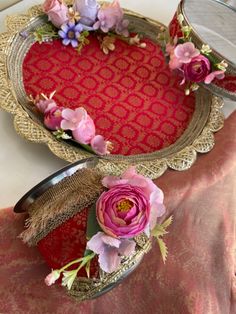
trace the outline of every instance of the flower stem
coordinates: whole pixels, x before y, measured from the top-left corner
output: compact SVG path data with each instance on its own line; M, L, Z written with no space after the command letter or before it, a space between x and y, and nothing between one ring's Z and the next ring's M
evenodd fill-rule
M91 260L95 257L96 254L94 253L91 254L86 256L75 260L69 263L63 267L59 270L60 273L67 269L68 268L73 265L81 262L81 263L78 268L77 271L77 272Z

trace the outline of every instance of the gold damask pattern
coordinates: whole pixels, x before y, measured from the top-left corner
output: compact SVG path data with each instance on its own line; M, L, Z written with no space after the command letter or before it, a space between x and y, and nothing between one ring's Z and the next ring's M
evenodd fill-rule
M130 165L136 165L137 169L140 173L153 179L160 176L169 168L180 171L189 169L195 161L197 157L197 153L207 153L214 147L214 138L213 134L223 127L224 119L221 109L222 105L222 99L212 95L206 91L201 89L196 95L196 109L192 120L188 128L179 140L174 144L160 151L150 154L131 156L122 156L118 155L108 156L100 159L98 168L107 173L119 174ZM71 163L94 155L76 147L72 147L66 143L56 140L54 136L34 119L32 118L30 114L19 102L15 88L11 82L8 70L11 65L9 65L9 57L14 49L14 45L16 38L16 34L25 27L33 23L34 19L42 14L41 6L34 6L26 14L13 16L8 17L6 22L8 31L0 35L0 107L14 115L14 125L17 132L26 139L38 143L45 143L55 155ZM126 14L140 27L146 27L148 32L152 32L153 37L153 27L159 29L164 26L157 22L132 12L126 10Z

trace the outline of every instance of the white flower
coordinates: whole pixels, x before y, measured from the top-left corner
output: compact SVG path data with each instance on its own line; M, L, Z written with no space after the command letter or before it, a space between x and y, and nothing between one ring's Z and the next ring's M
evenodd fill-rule
M62 282L62 286L67 286L68 290L70 290L77 275L78 271L77 270L73 270L71 271L64 271L63 274Z
M212 51L209 45L207 45L203 44L202 47L201 52L204 54L208 54L212 52Z
M180 25L182 25L183 21L184 21L184 17L183 14L179 14L177 18Z

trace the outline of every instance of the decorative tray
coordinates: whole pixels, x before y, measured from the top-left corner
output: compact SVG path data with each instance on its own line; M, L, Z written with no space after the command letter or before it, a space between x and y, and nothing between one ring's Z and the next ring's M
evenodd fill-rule
M90 34L89 43L79 54L73 47L64 46L58 38L51 42L35 43L35 32L48 22L47 17L43 12L41 6L34 6L24 15L11 16L7 18L7 32L0 34L0 106L14 115L14 125L17 132L26 139L38 143L44 143L58 157L71 162L95 156L93 152L84 149L72 141L59 139L46 127L29 102L29 95L34 97L41 93L49 95L55 92L54 100L65 108L76 109L82 105L93 119L98 133L111 142L114 148L111 154L99 157L99 168L107 173L119 174L130 165L135 165L137 170L150 178L155 178L163 174L168 167L180 171L188 169L195 161L198 153L207 153L214 147L214 133L223 127L222 100L201 87L189 96L185 95L184 87L180 86L179 77L174 75L169 68L157 39L158 34L167 28L160 23L125 9L125 18L129 20L129 27L133 34L142 34L146 49L130 45L118 39L115 43L115 49L108 56L101 51L98 40Z

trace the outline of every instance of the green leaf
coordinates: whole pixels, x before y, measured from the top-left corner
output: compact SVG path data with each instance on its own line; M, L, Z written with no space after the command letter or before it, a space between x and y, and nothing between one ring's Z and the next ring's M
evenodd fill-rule
M89 260L85 267L86 273L88 278L90 278L90 268L91 260Z
M161 237L168 233L162 226L163 225L156 225L154 229L153 229L151 233L153 235L151 236L157 237Z
M87 228L86 235L87 239L91 239L94 235L100 231L101 231L101 229L97 221L96 212L96 206L95 204L89 208L89 210L87 222Z
M161 227L164 229L168 228L172 223L173 221L173 216L170 216L165 222L161 224Z
M164 239L158 238L157 239L157 240L160 250L164 264L165 264L166 260L167 260L168 250L168 249L164 241L162 240Z

